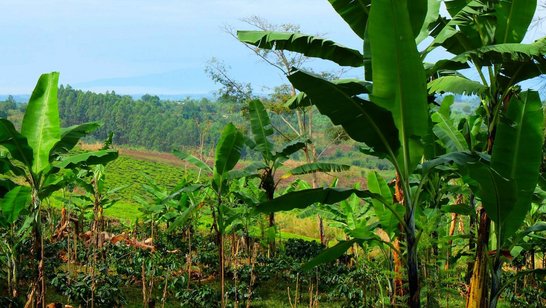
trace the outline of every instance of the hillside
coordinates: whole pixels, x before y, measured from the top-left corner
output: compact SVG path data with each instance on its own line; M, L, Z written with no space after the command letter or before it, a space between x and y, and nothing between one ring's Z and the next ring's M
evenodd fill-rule
M118 147L120 157L106 166L106 179L105 184L108 190L118 187L126 187L114 195L120 200L110 208L105 210L105 215L110 218L122 220L126 223L132 222L143 214L138 209L140 205L135 200L135 196L143 198L149 198L142 185L155 184L168 190L172 189L185 177L196 177L195 167L179 159L170 153L146 150L140 150L123 147ZM309 238L318 238L318 227L314 219L296 219L297 211L293 213L280 214L279 222L284 231ZM358 182L366 186L361 181L371 169L355 166L349 170L341 172L326 174L319 174L319 183L330 184L334 179L338 179L338 186L346 187ZM278 179L290 168L293 168L304 163L300 161L290 160L279 170ZM289 178L280 181L280 190L284 189L292 182L293 178ZM91 144L82 144L81 148L85 150L96 150L98 145ZM393 174L391 170L382 171L377 170L387 178L392 178ZM236 168L243 168L251 163L251 161L241 161ZM297 177L310 183L311 175Z
M142 206L134 198L139 197L146 199L151 198L144 190L142 185L148 185L152 183L167 190L171 190L185 177L196 177L195 168L182 161L169 153L145 150L138 150L122 147L118 149L121 156L106 166L106 179L105 184L108 191L117 187L125 187L112 197L119 199L112 207L105 209L105 215L108 219L117 220L124 224L130 225L137 219L142 218L142 212L138 209ZM318 240L319 232L315 218L298 218L299 211L292 212L278 215L279 228L282 233L280 238L303 238L307 240ZM337 174L327 175L322 175L321 179L326 182L332 180L334 176L339 177L343 183L351 181L358 181L357 177L359 173L364 172L364 169L357 168L356 170L348 171ZM334 239L340 231L327 226L326 231L330 239ZM97 149L97 145L82 144L82 149L87 150ZM290 161L284 170L290 167L295 167L302 162ZM210 221L203 216L202 223L210 225ZM291 180L284 180L281 187L288 185ZM242 161L239 168L251 163ZM303 178L309 180L309 176Z

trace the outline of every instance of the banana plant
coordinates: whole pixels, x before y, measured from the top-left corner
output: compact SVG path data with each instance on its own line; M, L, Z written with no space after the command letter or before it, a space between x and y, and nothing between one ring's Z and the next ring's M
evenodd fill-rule
M61 174L63 169L73 169L85 165L92 165L106 162L117 158L117 152L110 150L73 154L68 151L74 147L80 138L98 127L97 123L89 123L61 129L58 109L57 94L59 73L54 72L41 76L31 96L23 120L20 132L15 129L13 123L5 119L0 119L0 145L5 153L3 161L8 163L12 179L23 178L28 189L23 190L29 195L30 204L26 207L32 219L32 230L34 238L33 251L35 255L37 274L30 290L29 303L37 307L45 306L45 279L42 240L42 218L41 214L42 200L65 185Z
M157 185L151 178L147 178L148 184L142 184L143 191L150 197L146 199L140 196L133 196L133 199L140 205L139 210L143 215L144 223L150 223L150 237L154 240L156 226L163 222L167 222L167 228L170 229L168 213L171 213L171 209L176 208L178 202L172 198L170 192L166 189Z
M455 163L458 167L457 171L467 183L472 190L481 200L483 212L480 218L480 224L478 242L477 254L471 284L475 289L469 295L467 306L474 307L489 305L494 307L498 299L501 283L502 265L504 261L502 252L523 222L526 215L529 211L533 194L538 181L540 164L542 159L543 125L543 115L542 106L537 92L528 91L513 96L502 115L503 120L496 124L496 130L490 155L483 153L453 152L430 162L433 166L437 161L441 165L447 163ZM495 230L493 241L495 252L490 261L486 248L489 241L490 218L494 223ZM490 291L478 283L486 277L488 264L492 265L491 279L492 283Z
M249 114L253 139L247 139L247 143L250 148L260 153L261 157L261 164L256 164L256 172L259 172L260 181L260 188L263 189L268 200L274 199L276 189L279 182L275 177L278 170L282 167L284 162L289 159L289 156L305 148L307 141L303 141L296 139L283 145L280 150L275 150L275 146L270 139L274 132L269 116L264 106L260 100L253 100L249 102ZM291 169L280 178L285 179L295 175L299 175L320 172L330 172L341 171L349 169L349 165L344 165L320 162L314 163L307 163ZM269 227L275 231L275 219L274 212L269 213ZM275 252L275 239L270 244L270 250L273 255Z
M486 173L472 172L479 185L474 187L474 191L481 199L483 207L479 214L478 244L467 303L468 307L496 306L502 265L501 252L506 241L514 235L530 208L530 197L537 183L542 131L542 117L540 99L536 92L521 91L521 82L542 75L546 70L546 38L540 38L531 43L523 44L522 40L527 33L537 6L537 1L456 1L445 2L449 17L441 17L434 23L431 35L434 39L425 50L425 54L441 45L455 55L451 59L443 60L428 66L427 72L432 80L428 83L429 93L449 92L459 94L476 94L482 101L473 119L483 122L487 128L487 139L481 149L473 149L490 155L491 164L470 166ZM494 247L496 252L491 260L487 256L491 225L494 221ZM479 82L472 79L465 68L472 68L479 77ZM487 282L489 263L492 263L490 291ZM500 196L491 196L491 189L498 189ZM508 189L499 189L502 185Z
M212 168L202 161L195 157L186 153L179 151L174 152L176 156L193 164L202 170L204 170L211 175L211 187L215 195L216 203L211 209L213 221L213 229L215 230L219 247L219 255L221 278L221 306L225 308L225 287L224 236L226 229L230 222L226 220L226 212L228 207L224 203L226 196L230 193L229 188L229 182L234 179L241 176L242 173L237 170L233 170L240 158L244 143L244 138L241 132L230 122L224 129L217 144L215 154L214 168Z
M378 228L385 228L382 220L377 219L375 209L368 205L362 204L362 199L353 192L347 200L343 200L336 204L326 205L320 206L318 210L321 214L329 223L331 227L339 228L345 233L346 239L341 240L333 247L324 251L320 254L302 266L302 270L308 270L319 264L335 260L339 255L333 252L338 251L343 254L348 248L355 244L364 248L364 244L378 245L383 243L390 245L389 243L382 240L376 232ZM337 186L337 179L331 184L332 188ZM361 189L358 183L354 185L354 189ZM316 211L315 209L307 208L311 211ZM299 215L305 216L305 211ZM339 248L345 248L344 250Z
M233 227L240 229L243 232L247 246L249 261L252 255L251 251L252 243L252 238L250 237L251 231L258 231L258 225L263 239L265 236L265 228L262 219L258 219L260 213L256 212L256 208L259 204L267 199L265 192L259 187L260 183L249 178L245 177L238 180L237 186L234 190L234 196L239 202L239 206L233 209L235 211L239 213L237 219L232 223Z
M30 193L28 187L19 186L10 190L0 198L0 227L2 240L0 243L0 251L5 258L4 262L7 279L8 294L15 301L19 295L18 286L18 261L17 250L19 245L28 238L31 220L28 216L22 223L20 217L25 215L27 210L27 206L30 202Z
M410 176L420 162L424 152L423 138L427 135L429 120L425 71L415 41L434 19L434 6L429 14L428 1L413 1L410 6L406 1L341 1L329 0L333 7L357 35L363 39L363 52L353 50L330 41L299 34L284 35L264 32L238 32L240 40L264 48L276 48L299 52L307 56L325 59L339 64L365 68L364 75L368 82L361 80L339 81L331 82L297 69L292 71L288 78L297 89L303 92L295 102L314 104L321 113L329 117L334 124L342 126L351 138L368 146L368 153L390 160L399 175L405 213L399 222L403 227L407 244L408 279L410 292L408 303L412 308L420 305L415 212L420 196L410 188ZM317 201L328 203L341 201L355 191L361 197L375 197L379 200L385 201L380 195L365 191L350 189L329 188L296 192L277 198L287 202L278 209L272 209L270 201L262 206L262 210L266 211L304 207ZM304 195L310 196L303 200Z

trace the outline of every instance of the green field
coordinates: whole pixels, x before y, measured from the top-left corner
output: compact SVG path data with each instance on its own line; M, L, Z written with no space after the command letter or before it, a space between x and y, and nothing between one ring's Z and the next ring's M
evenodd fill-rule
M173 161L166 160L160 156L165 154L141 150L132 150L127 154L120 154L119 158L107 165L105 183L107 190L123 187L123 189L115 193L113 197L119 200L112 206L104 210L105 216L110 219L117 220L126 225L130 225L143 215L139 209L142 205L135 201L135 195L144 199L149 198L142 186L147 184L154 183L169 190L174 188L179 181L186 177L198 177L193 169ZM278 236L280 240L300 239L317 241L319 237L318 225L315 218L298 218L298 209L291 212L277 214L278 226L280 230ZM326 226L327 235L334 244L336 237L343 235L339 230ZM212 219L207 215L200 215L200 223L205 231L210 225ZM56 193L50 201L51 205L56 208L61 208L61 193ZM355 168L347 172L351 179L357 180L356 175L363 172L363 168ZM260 229L256 226L250 231L255 235L259 234ZM333 176L327 176L324 180L328 180ZM346 176L344 181L349 180ZM248 164L248 161L241 164Z

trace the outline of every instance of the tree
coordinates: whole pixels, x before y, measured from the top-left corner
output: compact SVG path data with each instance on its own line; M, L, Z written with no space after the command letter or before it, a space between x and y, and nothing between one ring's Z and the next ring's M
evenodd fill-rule
M491 1L454 1L446 3L449 18L439 18L435 24L436 30L430 32L434 39L425 53L440 45L456 55L452 58L434 64L429 73L433 80L428 83L429 92L450 92L458 94L477 94L482 100L474 118L484 122L487 127L487 138L483 148L479 150L491 155L490 174L494 177L501 176L510 182L505 184L498 178L489 183L477 175L471 176L483 186L473 188L480 197L483 205L479 210L479 223L476 259L473 267L467 306L474 307L496 306L500 288L502 262L501 251L508 238L513 235L522 222L530 207L530 196L536 185L542 141L542 117L540 100L536 92L523 92L519 84L524 81L541 75L546 68L546 39L542 38L530 44L521 43L529 28L536 8L536 1L505 1L496 3ZM490 261L487 255L492 217L495 224L495 241L496 253ZM502 198L492 198L485 189L486 185L491 185L495 188L514 186L518 189L500 189ZM475 69L481 81L474 81L458 70L469 67ZM491 290L488 286L488 265L491 261L493 269L491 273ZM503 119L514 121L509 127Z
M241 83L233 79L229 74L229 68L221 61L213 57L207 64L205 71L214 82L223 86L219 89L217 93L221 101L229 102L239 104L243 104L252 99L254 96L252 87L250 83Z
M421 139L427 134L428 112L425 73L417 49L415 40L423 26L426 9L426 0L408 6L406 1L359 2L331 1L332 6L361 38L369 37L369 46L365 46L364 54L324 39L295 33L244 31L238 33L239 39L262 48L271 48L295 51L307 56L319 57L343 65L359 67L370 64L367 60L371 58L372 74L366 71L368 77L372 76L373 88L365 82L358 80L332 82L299 70L291 71L288 78L296 88L305 93L297 98L300 104L314 104L322 114L327 115L334 124L341 125L353 140L364 142L370 147L368 153L389 159L399 175L405 213L404 219L399 217L406 238L408 275L410 293L408 304L412 307L419 307L419 280L415 223L415 212L420 196L410 188L409 178L424 154ZM322 189L308 191L316 196L304 201L300 192L284 196L283 201L288 205L283 208L301 207L319 200L326 203L337 202L353 190L329 190ZM361 192L359 196L373 196L387 205L384 200L369 192ZM361 98L359 94L370 94L371 102ZM270 203L261 208L268 211L274 210Z
M276 88L272 98L274 103L273 108L279 110L278 102L280 102L295 112L297 125L292 125L280 112L276 112L290 130L300 139L307 139L310 141L303 149L307 163L317 163L319 159L314 139L313 121L314 115L314 106L310 104L301 104L295 103L293 99L285 99L281 101L276 101L275 98L280 99L284 98L280 94L288 94L292 97L296 97L296 88L292 84ZM265 62L279 70L286 76L295 68L302 68L310 57L304 53L295 52L289 49L279 48L273 44L260 44L250 37L245 36L246 31L239 31L236 35L232 28L227 28L226 31L236 37ZM278 25L272 24L263 18L256 16L252 16L242 20L260 32L269 33L300 33L300 26L293 24L284 24ZM323 221L319 214L318 219L321 244L326 245L325 241ZM318 187L318 179L316 174L312 174L312 188ZM333 75L325 73L324 75Z
M269 116L264 106L260 100L253 100L249 102L249 113L253 138L247 141L250 148L260 153L261 159L261 163L255 167L260 173L260 188L264 190L268 200L273 200L279 180L276 180L275 176L278 170L289 157L291 155L305 148L309 140L301 139L295 139L281 146L280 150L275 150L275 145L269 140L274 132ZM308 163L292 169L283 176L285 178L295 175L304 174L314 174L318 172L340 171L349 169L350 166L327 163ZM274 211L269 214L269 228L275 228L275 220ZM275 240L273 239L270 246L271 253L275 254ZM321 241L325 240L321 237Z
M400 200L405 206L405 220L401 222L406 237L408 276L410 291L409 306L419 306L419 280L416 255L417 239L415 235L415 211L423 196L420 189L427 181L428 173L422 174L417 190L413 192L408 179L422 158L428 142L424 138L430 134L426 91L422 91L424 79L433 79L428 86L431 93L443 90L458 93L479 93L484 95L481 112L485 113L489 132L486 151L492 154L491 166L482 164L478 156L461 153L451 155L451 159L440 157L440 161L462 164L478 186L471 187L481 198L486 212L496 216L497 228L505 231L497 232L498 245L519 226L520 217L526 213L529 193L536 184L536 159L541 130L537 125L537 95L531 92L521 96L514 85L521 81L541 74L544 70L544 38L532 44L516 44L523 38L534 11L534 2L519 6L514 0L496 4L488 1L451 1L445 3L452 19L439 17L439 1L420 1L406 7L404 2L339 1L331 0L330 3L364 41L364 54L341 46L331 41L295 33L257 32L239 32L240 39L261 47L298 51L305 55L327 59L342 65L365 66L365 78L374 82L370 90L364 82L356 80L351 83L328 82L301 71L292 71L289 78L295 87L305 92L295 101L315 104L321 113L328 115L335 124L341 124L352 138L367 144L366 152L388 158L394 166L399 177ZM430 34L435 38L425 54L440 45L457 56L449 60L443 60L427 67L426 75L415 45ZM489 236L487 219L483 220L475 274L483 284L487 256L484 248ZM489 295L491 304L495 305L499 290L500 248L494 260L493 290ZM474 63L483 85L452 71L467 67L467 60ZM530 150L528 159L519 166L514 158L523 155L520 134L524 131L530 132L532 137L526 145ZM518 146L495 151L494 141L498 133L505 139L501 144L511 143ZM502 133L496 131L501 114L515 122L514 127L503 126ZM468 303L484 300L483 286L478 288L480 294ZM506 199L489 195L494 190L504 192ZM369 94L371 102L362 99L358 94ZM518 220L508 220L510 213L517 214ZM482 67L488 67L489 82L485 76ZM506 16L519 16L505 23ZM390 19L400 21L389 25ZM501 178L511 179L504 184ZM489 173L492 178L483 177ZM425 158L434 158L427 154Z
M219 250L219 254L221 281L221 306L225 308L225 267L224 244L224 235L229 224L226 216L228 209L225 204L225 199L229 192L229 182L234 179L240 177L236 170L232 170L240 159L242 149L244 145L244 138L241 132L230 122L224 129L216 147L215 155L214 168L210 167L202 161L195 157L186 153L179 151L174 152L176 156L193 164L207 173L212 175L211 182L211 186L216 198L216 203L211 207L211 211L213 220L213 227L216 233Z
M30 187L21 191L29 196L30 204L28 211L32 218L33 246L33 252L36 262L37 275L29 294L29 303L37 307L45 306L46 283L45 282L41 207L42 201L64 185L61 173L63 169L72 169L84 165L90 165L107 162L117 157L117 151L107 150L77 154L69 154L69 150L77 144L79 139L98 127L96 123L89 123L62 129L60 125L57 98L58 80L59 74L54 72L40 77L31 97L22 123L21 132L18 132L10 121L0 118L0 144L10 154L2 158L8 167L6 171L14 177L23 176L26 186L21 186L13 183L13 189L22 189L19 187ZM24 202L25 198L18 199Z

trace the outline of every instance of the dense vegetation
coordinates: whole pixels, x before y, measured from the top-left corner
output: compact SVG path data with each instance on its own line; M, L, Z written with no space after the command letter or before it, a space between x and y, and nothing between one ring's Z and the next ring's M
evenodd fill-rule
M522 44L537 6L533 1L444 1L449 16L440 16L440 1L358 1L330 0L331 5L362 41L363 51L347 48L332 41L299 33L264 31L238 31L237 36L243 42L259 49L292 52L364 69L364 79L337 80L288 67L287 74L293 88L285 105L249 96L231 104L163 102L150 95L137 101L112 94L86 93L58 85L58 73L42 74L27 106L16 106L11 99L0 106L7 119L0 119L0 223L1 305L10 307L29 306L43 307L52 300L94 307L134 305L137 291L140 305L222 306L331 306L356 307L395 305L436 307L446 305L476 307L545 306L546 159L544 155L544 110L538 92L522 88L525 81L539 76L546 70L546 38ZM118 141L136 146L145 135L153 148L172 147L184 171L170 172L168 168L118 157L109 128L124 132ZM348 154L339 155L345 160L325 161L321 155L328 125L313 125L327 118L344 129L327 144L350 138L337 146L368 155L349 157L388 165L389 173L372 170L349 176ZM296 235L284 242L279 231L279 213L317 219L320 241L304 241ZM187 121L200 142L191 144L193 152L161 134ZM225 122L214 128L217 139L207 141L214 153L204 156L204 126L190 121L212 121L207 111L220 112ZM453 113L454 97L448 93L476 95L480 105L461 114ZM140 215L115 215L135 221L108 219L106 214L117 202L136 205ZM93 149L77 149L78 140L97 131L103 140ZM442 46L454 56L434 63L422 62L430 52ZM97 122L79 123L100 117L105 123L102 133ZM433 39L422 51L416 47L428 37ZM479 75L479 82L467 77L470 68ZM68 128L61 129L61 112L65 118ZM330 237L326 236L324 222L329 226ZM329 174L328 182L317 174ZM252 160L241 161L246 152ZM67 120L76 114L78 123ZM139 175L122 170L135 169Z
M68 126L91 121L100 121L105 124L92 135L98 140L104 140L110 132L116 132L114 139L115 143L165 151L169 151L180 146L193 147L199 147L202 134L205 143L208 147L217 140L222 127L230 121L241 122L241 116L233 104L220 104L203 99L199 101L189 99L179 102L168 102L162 101L156 96L145 95L140 100L135 100L131 97L118 95L114 92L99 94L74 89L69 86L59 88L59 105L60 115L64 125Z
M67 126L92 121L99 121L105 124L91 135L98 140L105 140L109 132L116 132L113 140L116 144L133 146L170 152L174 149L185 148L197 148L202 146L207 150L213 148L220 135L222 129L228 122L245 123L244 104L238 103L226 98L215 101L205 99L197 100L188 98L181 101L161 101L157 96L145 95L140 99L136 100L129 96L122 96L112 92L101 94L76 90L69 86L61 86L59 90L59 110L63 125ZM315 119L320 131L327 131L331 126L326 117L319 117ZM274 124L281 129L284 125L279 117L273 117ZM289 114L285 114L288 120L294 122L294 117Z

